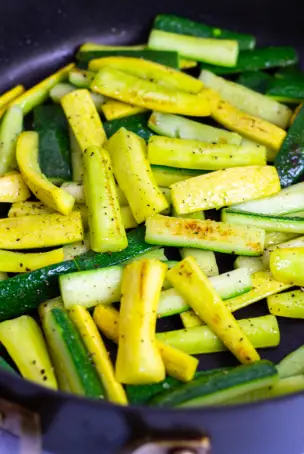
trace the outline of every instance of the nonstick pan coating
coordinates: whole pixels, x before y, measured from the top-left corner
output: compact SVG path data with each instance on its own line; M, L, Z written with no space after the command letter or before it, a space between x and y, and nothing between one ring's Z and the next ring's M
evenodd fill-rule
M174 0L149 2L142 0L105 2L96 0L54 0L47 2L36 0L12 0L0 2L0 92L18 83L23 83L29 87L72 59L77 46L86 41L97 41L110 44L128 44L145 42L153 17L158 13L174 13L215 25L257 35L259 45L294 45L304 59L304 44L303 23L304 3L294 0L282 5L275 1L258 0L251 2L237 0L204 2L190 0L178 4ZM304 452L304 439L301 434L304 417L304 394L266 403L219 409L188 410L175 412L133 408L123 409L107 404L102 404L59 393L55 394L19 379L14 379L3 373L0 377L0 395L24 404L40 413L45 437L44 442L46 449L57 454L79 453L94 453L113 454L130 440L150 435L164 435L168 432L210 432L215 454L263 454L300 454ZM279 348L261 350L262 357L277 362L288 353L304 343L303 321L280 319L281 341ZM236 364L230 352L203 356L199 365L203 369ZM263 315L268 311L263 301L237 313L237 318ZM181 327L178 317L162 321L160 329L176 329ZM226 271L233 261L222 254L218 259L221 271Z

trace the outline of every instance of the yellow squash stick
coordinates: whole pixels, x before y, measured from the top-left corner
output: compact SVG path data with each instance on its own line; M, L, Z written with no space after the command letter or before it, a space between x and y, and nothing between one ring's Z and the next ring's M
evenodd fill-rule
M55 250L47 252L37 253L24 253L8 251L4 250L0 250L0 271L19 273L20 272L28 272L53 264L58 263L64 260L64 253L62 248L60 248Z
M20 173L16 172L12 172L7 174L0 177L0 202L12 203L17 202L22 202L26 200L30 197L30 192L23 179Z
M83 231L80 212L73 212L66 216L58 214L49 214L34 216L25 216L0 219L0 249L25 249L56 246L83 240Z
M183 352L167 344L157 340L156 343L162 358L167 374L181 381L187 382L192 380L196 371L198 364L198 359ZM119 313L112 305L99 305L95 308L93 317L96 324L103 334L113 342L118 343L119 335Z
M83 307L79 305L75 305L69 313L72 320L76 326L89 353L95 366L97 372L102 382L108 398L112 402L124 405L128 403L125 391L122 385L116 380L113 366L108 353L101 336L89 312Z
M239 110L229 103L222 100L213 103L212 110L212 117L219 123L227 128L253 140L261 144L271 148L277 151L279 150L286 136L286 131L260 118L248 114Z
M18 368L23 377L39 384L50 388L57 389L57 383L44 339L41 331L38 325L34 319L28 316L22 316L15 319L6 321L0 323L0 341L6 349Z
M27 131L29 132L24 132L18 137L16 154L18 165L22 175L26 183L36 197L50 207L59 212L66 215L72 211L75 202L75 198L62 189L52 184L41 171L39 164L38 150L39 144L39 134L33 131Z
M165 370L164 365L155 341L156 316L159 297L167 269L165 264L156 260L138 260L128 265L124 268L122 280L122 292L119 321L119 337L118 350L116 362L116 377L120 382L128 384L142 384L159 382L165 378Z
M24 92L24 86L22 85L18 85L13 88L9 90L0 96L0 112L2 112L2 109L7 107L10 103Z
M86 150L91 146L102 146L106 138L102 123L89 91L86 89L78 89L64 96L61 101L64 111L73 132L82 151Z
M124 193L129 203L135 219L139 223L143 222L147 218L168 208L168 202L157 185L147 158L145 141L135 134L122 128L115 133L105 145L105 148L109 151L113 167L113 171L116 179L120 187Z
M97 74L91 86L92 90L115 99L141 107L162 112L175 113L192 116L206 116L210 115L211 111L210 97L213 97L209 90L205 92L205 88L200 92L200 96L193 95L182 91L160 85L109 67L103 67Z
M101 109L106 119L106 120L110 121L121 118L145 112L146 110L145 108L134 106L120 101L109 99L105 103L101 105Z
M192 308L226 346L239 360L243 364L251 363L260 359L259 355L247 337L243 332L234 317L229 311L221 299L213 288L205 273L200 269L195 259L191 257L187 257L167 272L167 278L176 289L187 301Z
M182 72L154 62L138 58L127 57L123 57L106 57L93 60L89 63L89 69L96 72L105 67L109 67L142 79L153 82L162 86L179 90L194 94L196 94L202 90L204 85L200 80L193 77Z
M270 253L270 270L276 280L286 284L302 286L304 285L303 265L304 261L304 247L296 247L292 248L284 248L275 250Z

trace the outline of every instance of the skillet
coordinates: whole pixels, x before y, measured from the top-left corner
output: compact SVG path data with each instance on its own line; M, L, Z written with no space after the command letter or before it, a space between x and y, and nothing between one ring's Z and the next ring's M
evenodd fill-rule
M104 2L96 0L54 0L50 3L37 0L12 0L0 3L0 92L18 83L23 83L29 87L71 60L77 46L86 41L95 41L110 44L125 44L145 42L153 17L158 13L174 13L221 27L256 35L259 45L293 45L304 59L304 35L302 31L302 19L304 11L304 3L294 0L289 0L288 5L269 0L258 0L254 2L215 0L203 3L193 0L178 4L174 0L148 2L141 0ZM135 407L121 408L108 403L95 402L59 392L55 393L1 371L0 376L0 397L16 402L38 413L40 417L43 437L43 447L47 452L57 454L98 454L118 454L131 444L146 440L187 439L204 435L210 436L212 452L216 454L300 454L304 452L303 422L304 418L304 395L300 394L261 403L223 408L210 408L187 410L163 410ZM280 320L282 339L279 347L272 350L262 350L262 356L276 362L288 353L304 343L303 325L299 320ZM214 355L205 355L201 361L201 368L206 369L235 363L231 354L222 353ZM265 303L258 303L245 311L239 311L238 318L262 315L266 312ZM178 328L174 320L162 325L162 329ZM228 266L222 255L218 261L224 268ZM152 453L168 452L159 450Z

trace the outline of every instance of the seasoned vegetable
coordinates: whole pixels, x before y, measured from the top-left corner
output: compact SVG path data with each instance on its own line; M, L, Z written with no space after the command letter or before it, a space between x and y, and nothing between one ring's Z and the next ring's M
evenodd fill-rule
M302 290L296 290L294 291L288 292L277 295L270 296L267 300L269 311L272 314L278 316L291 318L302 319L304 318L304 294Z
M24 92L25 90L23 85L17 85L0 96L0 115L4 114L3 113L7 108L10 103Z
M119 119L130 116L146 112L145 108L135 106L119 101L109 99L100 107L105 117L108 121Z
M277 368L280 378L286 378L301 375L304 373L304 345L295 350L285 357L280 362L277 366Z
M81 88L89 88L91 83L96 75L93 72L89 71L81 70L77 68L73 68L69 73L69 82L76 87Z
M160 187L170 188L171 185L180 181L183 181L192 177L206 173L205 171L192 169L184 169L172 167L165 166L151 165L151 169L156 182Z
M248 113L249 115L253 115L276 125L283 129L286 129L289 123L292 113L292 112L288 107L277 102L263 95L243 86L217 76L213 73L211 71L203 70L200 75L200 79L204 84L204 86L213 89L221 98L223 100L231 104L241 111Z
M266 152L265 147L255 148L257 147L231 145L227 144L214 144L206 143L194 140L188 140L177 138L172 138L157 136L153 136L149 139L148 148L148 158L151 164L191 169L206 170L217 170L232 167L260 165L266 165Z
M60 83L56 85L51 89L49 94L51 99L56 103L60 103L62 98L67 94L70 93L76 89L74 86L68 83Z
M199 61L227 67L232 67L236 65L239 51L238 42L234 40L221 40L210 38L204 38L181 34L172 33L156 29L152 29L148 41L148 48L156 50L165 50L176 51L183 57Z
M241 73L237 79L237 83L242 85L250 89L260 93L265 94L268 88L270 83L272 80L272 76L269 74L265 72L259 71L247 71L249 72L245 72Z
M223 39L232 39L238 41L240 50L245 50L255 48L255 37L248 34L238 33L216 27L214 27L195 21L186 18L173 15L160 14L156 16L153 24L153 28L169 32L194 36L201 37Z
M23 126L23 116L22 111L19 106L14 106L9 108L4 117L1 123L0 128L0 175L3 175L12 170L16 168L16 146L18 135L22 132Z
M208 326L196 326L196 327L171 331L161 333L157 333L157 339L189 354L203 354L219 352L228 349ZM280 333L278 324L275 316L271 315L267 316L238 320L239 327L245 334L255 348L266 348L278 346L280 342Z
M19 137L17 143L17 150L16 155L19 168L24 179L27 185L38 198L47 205L65 215L69 215L74 207L75 199L70 194L52 184L41 171L38 160L39 137L37 133L28 131L29 132L23 132Z
M276 279L286 284L304 286L304 278L302 270L303 269L304 251L304 247L297 247L293 248L279 249L271 252L270 257L270 269L275 279Z
M28 272L54 264L62 262L64 259L64 252L62 248L51 251L39 253L24 253L0 250L0 272L12 272L17 273L24 272Z
M248 257L240 256L235 260L234 264L234 268L238 269L242 268L246 268L250 274L252 274L259 271L263 271L266 269L265 268L262 257Z
M195 140L207 143L215 143L235 145L241 145L242 138L239 134L231 132L200 123L180 116L166 113L158 112L154 111L149 119L148 125L151 130L160 135L175 138Z
M89 312L81 306L77 305L72 308L69 314L73 322L78 330L92 360L100 379L103 384L108 399L109 401L121 404L127 404L127 398L123 386L116 380L113 366L109 357L109 355L98 330Z
M280 149L287 133L282 129L266 121L254 116L247 114L236 108L231 104L223 100L220 100L213 104L212 113L212 117L219 123L227 128L253 140L261 144L276 150Z
M113 120L109 122L105 122L103 125L108 139L118 131L122 127L144 139L146 141L148 141L149 137L153 135L153 133L147 126L147 122L150 114L143 113L141 114L134 115L117 120Z
M303 248L304 246L304 236L300 236L300 237L276 244L272 246L265 248L263 255L263 264L269 268L270 256L270 255L273 251L277 249L294 248Z
M206 251L198 249L192 248L181 248L180 251L181 256L183 259L189 256L191 256L195 258L199 266L204 273L209 277L215 276L219 275L219 271L215 255L213 251Z
M280 189L279 179L275 168L270 166L247 166L222 170L199 176L172 185L172 197L174 208L178 214L189 213L201 210L206 210L214 208L218 209L224 206L228 206L278 193Z
M113 167L115 177L120 187L123 191L129 203L134 216L137 222L141 223L150 216L158 213L168 208L168 204L165 198L156 184L148 161L146 155L146 146L144 140L132 132L128 132L125 128L121 128L105 145L106 149L109 151Z
M22 177L19 173L15 172L11 172L4 175L0 177L0 202L12 203L17 202L21 202L26 200L30 197L30 193Z
M201 116L206 116L210 114L210 103L209 101L210 93L204 89L200 93L199 99L194 95L168 87L164 87L158 84L142 79L112 68L105 67L98 72L91 86L91 90L124 102L129 103L152 110L171 113L179 113L184 115Z
M25 315L15 319L6 321L0 323L0 340L3 345L13 360L23 377L42 385L53 389L57 389L57 384L46 346L42 333L38 325L33 318Z
M268 85L267 96L274 100L281 102L296 104L304 101L304 78L298 79L299 78L289 79L290 78L284 79L280 79L274 78L272 82Z
M288 233L278 232L266 232L265 239L265 248L269 246L281 243L295 238L299 236L299 234Z
M156 340L157 347L161 355L167 374L181 381L188 381L192 380L196 371L198 364L198 360L195 358L165 343ZM96 324L101 331L111 340L116 343L118 342L119 334L119 314L117 310L111 306L100 305L95 308L93 317Z
M265 232L261 229L249 226L234 226L227 224L208 220L202 221L189 219L175 218L158 215L147 219L146 224L146 240L149 244L183 247L190 247L226 253L232 253L246 255L261 255L264 247L264 240Z

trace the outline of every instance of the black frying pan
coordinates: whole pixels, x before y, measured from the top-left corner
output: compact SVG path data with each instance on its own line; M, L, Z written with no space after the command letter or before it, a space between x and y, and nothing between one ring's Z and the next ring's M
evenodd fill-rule
M1 0L0 5L0 92L18 83L30 86L71 60L76 47L84 41L98 41L111 44L139 43L145 42L152 18L159 12L175 13L216 25L257 35L259 45L294 45L304 58L304 42L303 23L304 3L299 0L292 0L281 5L277 1L259 0L252 2L237 0L213 0L209 2L190 0L178 5L174 0L148 2L143 0L102 2L97 0L54 0L50 2L38 0ZM234 407L174 411L132 407L124 408L50 391L3 372L0 376L0 396L19 403L39 413L41 417L44 449L55 454L116 454L126 447L148 438L153 440L177 438L186 440L206 434L210 436L213 454L304 454L304 395L300 394L267 402ZM276 362L289 352L304 343L303 323L291 320L281 320L280 325L283 340L277 349L262 350L262 356ZM201 361L201 368L207 369L223 365L235 364L231 354L205 355ZM259 302L245 311L239 311L238 317L262 315L265 311L265 304ZM175 321L168 320L162 328L171 329L176 328ZM153 451L153 454L164 452L177 454L182 451ZM219 262L225 264L223 256Z

